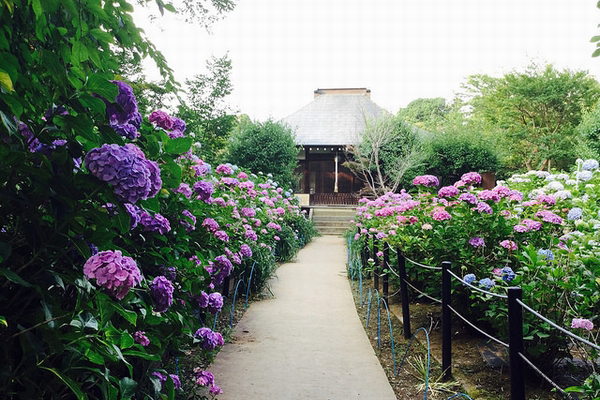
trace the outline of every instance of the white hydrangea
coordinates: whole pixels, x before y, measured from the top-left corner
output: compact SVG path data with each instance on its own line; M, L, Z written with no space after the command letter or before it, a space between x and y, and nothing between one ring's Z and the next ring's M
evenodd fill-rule
M579 180L583 181L587 181L591 179L592 179L593 175L592 171L580 171L576 173L576 176Z
M551 174L547 176L546 176L545 180L548 181L555 181L556 179L556 175L552 174Z
M545 178L550 175L550 173L546 171L535 171L535 175L539 178Z
M586 183L585 188L590 189L595 187L595 184L587 184Z
M576 180L570 179L569 179L564 183L567 185L572 186L577 184Z
M597 160L593 159L588 159L583 162L582 167L583 170L594 170L599 168L599 163Z
M561 190L554 193L554 197L558 198L556 199L560 199L564 200L570 198L572 198L572 193L568 190Z
M556 174L556 179L559 180L563 180L565 181L569 179L570 178L568 174L562 173L557 175Z
M560 191L564 190L564 185L557 181L551 181L546 187L551 190Z
M529 170L531 171L527 171L527 173L525 175L529 176L534 175L536 175L538 171L534 170Z

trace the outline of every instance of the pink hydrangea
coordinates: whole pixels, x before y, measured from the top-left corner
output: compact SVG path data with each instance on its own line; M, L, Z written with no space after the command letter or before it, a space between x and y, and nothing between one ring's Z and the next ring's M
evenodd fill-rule
M481 175L479 173L475 172L469 172L464 174L463 174L460 181L464 182L465 184L472 185L481 183L482 179Z
M514 241L508 240L504 240L500 242L500 246L509 250L509 251L513 251L517 250L517 245Z
M431 217L435 220L439 221L448 220L452 218L452 216L442 207L436 207L433 212Z
M413 185L422 185L426 187L434 187L439 185L439 181L438 178L432 175L421 175L423 176L418 176L413 179Z
M135 342L140 344L145 347L149 345L150 344L150 340L146 336L144 331L136 331L133 335L133 337Z
M573 318L572 321L571 328L578 328L585 329L589 331L593 330L594 326L594 325L589 319L577 318Z
M540 218L545 222L547 222L555 224L560 225L563 223L563 219L559 216L550 211L546 210L541 210L543 211L539 211L534 215L539 218Z
M218 166L217 165L216 172L220 174L229 175L233 174L233 170L230 166L225 164L222 164Z
M119 300L123 299L131 287L138 285L142 280L141 273L135 262L131 257L123 256L120 250L110 251L103 251L89 258L86 262L83 269L85 274L88 279L95 279L97 284L111 291Z

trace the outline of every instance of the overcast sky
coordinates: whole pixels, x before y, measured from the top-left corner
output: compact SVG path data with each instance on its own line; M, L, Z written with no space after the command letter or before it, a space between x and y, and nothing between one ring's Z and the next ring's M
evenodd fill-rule
M587 70L596 77L600 77L600 58L590 57L596 46L589 39L599 34L600 12L594 0L267 0L239 0L235 10L213 25L211 35L200 27L183 24L167 12L155 25L136 10L136 22L164 54L179 81L205 71L205 61L212 55L219 57L228 52L232 62L233 94L227 99L230 104L253 119L284 118L312 101L314 89L338 87L368 87L373 101L393 113L416 98L441 97L452 99L468 75L483 73L497 76L515 69L521 70L532 60L539 63L552 63L562 69Z

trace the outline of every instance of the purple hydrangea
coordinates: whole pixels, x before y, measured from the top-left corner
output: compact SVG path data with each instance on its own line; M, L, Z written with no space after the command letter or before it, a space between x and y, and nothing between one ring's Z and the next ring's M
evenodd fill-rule
M110 81L118 86L118 93L115 100L115 103L111 103L103 99L107 105L106 108L106 113L110 124L124 125L127 124L136 117L136 113L138 113L138 106L132 88L123 81Z
M250 208L244 207L246 208L242 208L241 213L242 216L250 218L255 216L256 215L256 211L252 208Z
M172 229L169 222L165 217L158 213L153 216L148 213L144 211L141 216L140 223L144 228L144 230L154 232L158 232L164 235Z
M582 209L578 207L575 207L568 211L567 219L571 221L577 220L582 218L583 213Z
M196 217L188 210L183 210L182 213L186 218L185 218L180 221L181 225L185 227L186 231L190 231L195 230L195 225L197 221Z
M434 187L439 185L439 181L438 178L432 175L421 175L423 176L418 176L413 179L413 185L422 185L426 187Z
M161 110L154 110L150 115L148 119L149 123L153 123L157 126L167 131L172 131L174 126L174 121L172 117L171 117L165 112Z
M141 221L141 217L143 212L141 208L133 204L129 203L125 203L125 207L130 216L130 229L134 229L139 223Z
M451 214L446 211L442 208L437 208L437 209L433 211L432 216L433 219L439 221L448 220L452 218Z
M133 334L133 338L135 342L140 344L145 347L149 345L150 343L150 341L145 334L145 332L141 331L137 331Z
M278 231L281 231L282 229L280 225L273 222L269 222L267 225L267 228L272 229L274 229Z
M153 299L155 303L154 311L158 312L164 312L172 305L173 301L173 297L174 287L171 282L164 276L156 276L150 285L150 294Z
M524 219L522 222L528 229L529 230L533 230L537 231L541 229L543 224L539 221L536 221L528 219Z
M194 193L198 196L198 200L201 200L206 202L210 199L213 192L213 186L211 182L203 181L199 181L195 183L194 183L193 187Z
M216 256L213 266L213 273L216 272L214 277L214 281L215 285L220 285L223 281L225 277L229 276L233 268L232 262L224 255Z
M214 378L213 374L208 371L203 370L198 367L194 369L195 377L195 383L200 386L209 387L209 392L214 395L222 394L224 392L214 382Z
M472 204L477 204L478 201L476 196L474 194L470 193L464 193L459 196L459 200L462 201Z
M481 175L479 173L475 172L469 172L464 174L463 174L461 178L461 181L468 185L478 184L481 183L482 179Z
M182 134L185 132L186 128L186 122L181 119L176 117L172 117L173 121L173 131L178 131L182 133Z
M469 240L469 244L476 248L479 247L484 247L485 245L484 239L480 237L474 237Z
M221 294L217 292L213 292L215 293L211 293L208 297L208 303L207 307L209 312L214 315L218 313L221 309L223 306L223 299Z
M19 134L23 136L26 140L26 142L29 148L30 152L35 152L38 147L41 143L34 135L31 131L27 124L23 123L24 122L19 122L18 126L18 130Z
M179 187L174 190L175 193L179 193L183 194L186 198L190 199L192 194L192 190L188 184L182 182Z
M123 299L131 287L138 285L142 279L141 273L135 262L132 258L122 255L120 250L110 251L103 251L89 258L86 262L83 268L84 273L88 279L96 279L96 283L112 292L119 300Z
M220 226L216 220L212 218L205 218L203 222L202 223L202 227L204 227L210 232L214 233L218 231Z
M154 197L159 191L162 185L158 163L146 159L143 152L133 144L129 143L123 146L115 144L106 144L99 148L92 149L85 157L85 164L91 174L113 186L115 194L123 201L134 204L139 200Z
M518 224L513 227L513 230L518 233L524 233L529 231L529 228L525 225Z
M563 223L563 219L559 216L550 211L546 210L541 210L543 211L539 211L534 215L539 218L540 218L545 222L547 222L555 224L560 225Z
M479 202L475 208L473 209L480 213L484 213L491 214L493 213L491 206L484 202Z
M240 247L240 252L243 257L248 258L252 257L253 254L251 249L249 245L245 244L242 244Z
M458 195L459 191L457 187L451 186L446 186L439 189L438 194L441 197L453 197L457 195Z
M224 231L223 230L219 230L215 232L214 235L216 238L225 242L229 242L229 238L228 234Z
M204 349L211 350L219 346L224 346L224 341L222 335L218 332L213 332L210 328L206 327L202 327L195 332L194 338L200 340L200 346Z
M236 186L239 184L239 180L237 178L227 177L223 177L220 181L224 184L228 186Z
M495 202L499 202L501 198L500 194L496 191L492 190L484 190L478 193L478 195L479 199L486 201L491 200Z
M245 229L245 238L253 241L257 241L258 239L258 237L255 231L251 229L247 229L246 231Z
M178 375L174 374L169 374L172 380L174 385L174 389L177 390L181 389L181 383Z

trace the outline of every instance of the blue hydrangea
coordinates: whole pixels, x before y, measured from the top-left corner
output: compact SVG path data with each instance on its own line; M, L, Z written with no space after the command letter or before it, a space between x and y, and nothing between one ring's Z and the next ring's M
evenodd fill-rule
M509 282L515 279L516 275L514 272L510 267L506 266L501 270L502 274L502 279L507 282Z
M483 288L487 290L491 289L494 285L495 287L495 282L489 278L484 278L479 281L479 287Z
M581 208L575 207L569 211L569 212L567 216L568 220L572 220L570 221L581 219L582 217L583 212Z
M582 167L583 170L589 171L600 168L599 167L599 163L597 160L593 159L588 159L583 162Z
M159 312L165 312L172 305L173 301L173 297L174 287L170 281L164 276L156 276L150 285L150 294L153 299L155 303L154 311Z
M473 274L472 273L465 275L463 278L464 282L471 284L476 280L476 276Z
M554 260L554 256L551 250L549 249L539 249L537 253L539 257L543 260Z

